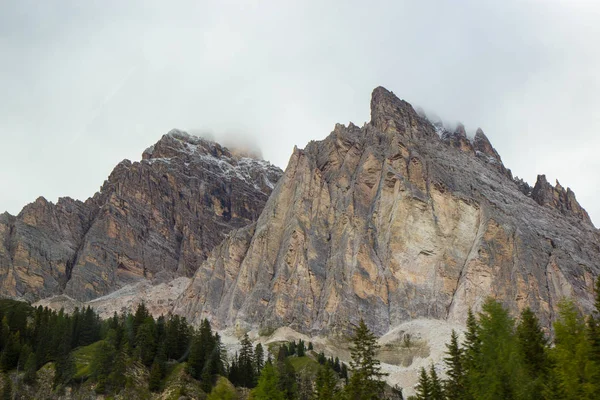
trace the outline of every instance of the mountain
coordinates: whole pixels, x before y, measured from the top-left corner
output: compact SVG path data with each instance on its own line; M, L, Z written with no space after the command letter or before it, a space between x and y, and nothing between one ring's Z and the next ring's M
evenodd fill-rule
M5 213L0 216L0 296L22 298L32 301L60 294L64 294L78 301L87 301L111 293L120 288L138 282L165 283L179 277L191 277L210 252L232 230L246 226L257 219L282 171L267 162L174 129L144 152L140 162L121 161L97 194L83 202L64 197L54 204L41 197L27 206L16 216Z
M309 143L304 150L295 148L287 167L256 222L231 232L228 237L211 251L176 304L174 311L196 323L208 316L218 328L243 325L269 329L286 325L302 333L323 334L347 331L362 318L379 335L408 320L422 318L464 323L469 306L477 310L488 295L497 298L514 313L531 306L546 327L554 318L557 302L564 296L573 296L584 310L591 311L593 282L600 272L600 235L570 189L550 185L542 174L533 188L512 174L480 128L471 140L461 124L453 132L417 113L411 105L380 86L372 92L371 121L363 127L338 125L325 140Z

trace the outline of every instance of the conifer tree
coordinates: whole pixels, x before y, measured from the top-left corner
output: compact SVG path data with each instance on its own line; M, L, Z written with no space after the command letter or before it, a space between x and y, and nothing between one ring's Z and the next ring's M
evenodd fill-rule
M300 357L304 357L305 355L305 344L303 340L301 339L300 339L296 348L296 352L299 358Z
M295 370L290 360L287 358L282 361L278 360L277 365L277 371L279 389L283 393L285 398L292 400L296 398L298 389L297 384L297 378Z
M308 346L308 350L311 351L313 350L313 343L311 342L309 342Z
M238 366L239 373L240 377L240 385L249 388L255 387L254 386L255 381L254 376L255 365L254 360L253 347L251 342L247 334L245 334L241 342L241 347L239 355Z
M533 398L537 395L542 392L545 378L548 370L547 345L547 340L540 326L539 321L531 309L527 308L521 312L521 318L516 330L517 343L520 354L519 360L523 362L528 377L522 389L525 397Z
M465 371L463 367L463 353L458 343L458 336L456 331L452 330L450 341L450 343L446 345L447 349L446 356L444 360L447 370L447 378L444 382L444 389L447 399L453 399L465 398L469 395L466 389L466 378Z
M352 358L351 364L352 374L346 389L346 393L349 398L353 400L364 400L379 399L383 397L383 391L386 383L381 379L387 374L382 373L379 361L374 357L379 347L376 337L368 328L362 319L361 319L353 337L353 343L350 349Z
M258 343L255 348L254 353L254 358L255 376L258 377L260 376L260 373L264 365L264 351L263 347L261 343Z
M417 400L432 400L432 385L426 370L423 368L420 369L419 379L418 383L416 387L416 396L415 396Z
M287 400L283 393L279 387L278 376L273 365L269 362L267 362L262 371L256 387L251 394L251 399L256 400Z
M37 377L37 364L35 359L35 355L33 352L29 354L24 370L25 370L24 378L23 378L25 383L30 384L36 383L35 382Z
M430 367L430 372L429 372L431 388L431 400L445 400L445 395L442 386L442 384L432 363Z
M562 300L559 304L559 319L554 323L555 339L555 346L550 352L554 365L554 375L563 392L565 400L592 398L597 390L595 379L598 373L598 367L589 357L591 349L590 343L586 338L585 324L579 312L571 300Z
M157 392L160 390L161 382L161 372L160 368L159 363L155 360L152 365L150 373L149 382L149 390L153 392Z
M337 385L337 378L334 372L330 366L328 365L319 367L315 382L315 387L314 400L332 400L336 399L337 393L336 387Z

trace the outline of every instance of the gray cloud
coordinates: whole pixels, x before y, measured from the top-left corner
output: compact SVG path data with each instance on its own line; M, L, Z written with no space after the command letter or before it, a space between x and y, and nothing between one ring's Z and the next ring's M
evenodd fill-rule
M64 195L85 199L98 189L115 164L124 158L139 159L142 151L171 128L240 135L262 149L264 157L284 168L294 145L302 147L310 140L324 138L337 122L361 124L369 119L369 93L381 84L413 104L435 112L445 121L462 121L470 131L481 126L513 172L532 183L540 172L572 188L596 222L600 221L600 207L595 199L599 178L600 118L596 111L600 105L600 54L595 50L600 40L600 6L582 1L426 1L422 2L294 1L182 1L137 1L0 2L0 51L4 57L0 67L0 143L2 150L0 208L14 213L41 194L52 200Z

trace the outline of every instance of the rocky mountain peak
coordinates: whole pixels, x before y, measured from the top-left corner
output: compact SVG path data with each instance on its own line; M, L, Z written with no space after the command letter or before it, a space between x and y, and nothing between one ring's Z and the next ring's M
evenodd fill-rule
M574 217L582 221L591 225L592 223L588 213L581 206L576 199L575 193L569 188L565 189L556 179L556 185L554 186L549 183L545 175L538 175L536 183L530 195L538 204L555 209L568 216Z
M374 89L372 93L371 104L371 124L379 130L385 133L397 133L412 138L435 135L435 131L432 125L423 117L418 114L412 106L407 102L398 98L394 93L380 86Z

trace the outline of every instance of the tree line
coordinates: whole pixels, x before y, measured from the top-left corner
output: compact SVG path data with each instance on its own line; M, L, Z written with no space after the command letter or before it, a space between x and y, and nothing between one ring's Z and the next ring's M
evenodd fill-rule
M454 399L481 400L585 400L600 399L600 278L596 284L595 310L589 315L583 315L572 300L563 298L558 305L558 315L553 327L553 341L543 330L537 317L529 308L522 311L518 320L513 319L505 308L495 300L488 298L477 317L469 310L464 341L460 344L456 332L452 333L444 362L447 378L440 379L434 366L421 370L415 400L450 400Z

